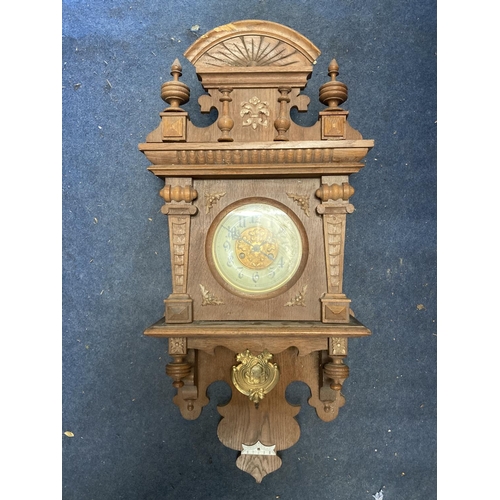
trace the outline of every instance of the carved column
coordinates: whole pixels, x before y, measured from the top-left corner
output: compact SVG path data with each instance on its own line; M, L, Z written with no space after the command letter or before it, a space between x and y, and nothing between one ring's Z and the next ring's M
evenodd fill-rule
M289 140L286 134L291 124L288 113L287 105L290 101L288 95L291 91L291 87L281 87L278 89L281 95L278 100L280 106L279 109L279 117L275 120L274 125L278 133L274 140L277 141L287 141Z
M165 205L161 208L162 213L168 215L172 276L172 293L165 301L165 323L189 323L193 322L192 311L192 299L187 293L187 282L191 215L196 214L197 208L191 203L197 196L197 192L192 187L192 179L172 179L165 179L165 187L160 191L160 195L165 201Z
M222 105L221 115L217 123L218 126L222 133L218 140L220 142L231 142L234 140L229 135L229 133L234 126L234 122L229 113L229 104L232 100L230 94L233 89L229 87L223 87L218 89L222 95L218 98Z
M322 307L322 323L347 323L350 319L350 301L342 291L342 284L344 257L346 214L354 212L354 206L346 201L354 193L354 189L347 183L329 185L324 182L316 192L316 196L324 202L317 206L317 212L323 216L323 222L327 278L327 291L321 299ZM323 178L324 181L333 179Z

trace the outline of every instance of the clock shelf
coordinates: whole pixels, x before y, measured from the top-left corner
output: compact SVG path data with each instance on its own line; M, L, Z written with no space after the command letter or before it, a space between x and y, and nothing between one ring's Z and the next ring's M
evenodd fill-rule
M300 322L292 321L193 321L192 323L178 324L166 323L164 317L146 329L143 333L147 336L162 338L177 337L199 337L203 338L210 337L223 337L238 338L250 336L263 337L284 337L292 339L296 337L318 338L341 337L362 337L371 335L371 331L354 317L350 314L349 323L328 323L309 321Z
M165 316L144 330L145 336L167 339L171 360L165 368L177 391L174 401L185 419L196 420L208 403L207 390L212 382L223 380L232 388L231 402L217 409L222 417L216 432L223 445L240 452L235 465L259 482L283 463L277 453L290 447L298 441L301 431L295 418L300 408L289 404L284 396L289 383L300 380L310 386L309 404L314 407L320 420L333 421L346 401L341 390L350 370L345 363L349 340L371 335L371 331L353 316L350 299L343 292L344 251L347 216L355 210L350 200L355 191L348 178L365 167L364 159L375 143L349 125L348 112L339 106L347 99L347 86L336 79L340 68L333 58L327 69L330 80L320 87L318 99L325 105L312 126L302 127L291 119L290 111L307 112L310 98L302 94L320 51L310 40L288 27L268 21L245 20L218 27L202 36L183 54L195 69L205 93L198 100L201 114L217 110L217 121L206 127L196 127L182 106L189 100L191 91L181 80L182 66L177 58L171 66L172 79L161 86L161 97L168 105L160 114L160 124L137 146L152 164L147 169L165 182L159 194L164 202L160 212L167 215L173 290L165 300Z

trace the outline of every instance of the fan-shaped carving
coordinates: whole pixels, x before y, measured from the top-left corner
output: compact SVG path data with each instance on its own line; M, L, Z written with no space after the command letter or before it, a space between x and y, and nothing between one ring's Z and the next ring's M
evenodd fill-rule
M296 61L309 66L314 63L320 54L320 50L309 40L301 34L286 26L274 22L258 20L245 20L231 23L218 27L204 34L188 48L184 55L194 66L209 64L210 57L204 58L209 53L214 56L218 51L227 55L229 44L235 44L244 51L239 61L223 59L227 61L220 65L245 67L252 66L249 62L259 62L258 66L270 65L274 66L283 65L292 61L291 54L295 49L297 56ZM265 48L268 43L272 53L266 55ZM286 47L285 51L280 56L276 54ZM275 56L272 63L268 62L270 58ZM263 44L258 51L259 42ZM217 60L212 58L212 64ZM254 52L252 56L252 43ZM245 49L249 49L248 55ZM281 64L276 61L281 60ZM268 64L263 64L266 60Z
M282 40L277 39L260 35L247 36L239 36L223 41L210 49L199 59L198 64L221 67L222 66L246 67L259 66L288 66L296 64L308 64L306 58L292 46Z

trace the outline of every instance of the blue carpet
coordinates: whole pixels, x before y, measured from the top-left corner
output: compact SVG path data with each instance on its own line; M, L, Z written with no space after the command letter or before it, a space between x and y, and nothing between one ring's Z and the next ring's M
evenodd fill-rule
M436 494L436 1L382 0L293 0L286 2L263 0L91 1L63 0L63 431L71 431L75 437L63 436L63 500L272 499L370 500L381 490L385 500L433 500ZM335 57L341 67L338 79L349 87L349 99L345 104L351 125L376 143L360 173L352 176L354 213L348 219L344 287L358 318L373 331L373 336L351 342L347 362L352 372L343 389L347 402L335 421L324 424L307 404L308 391L300 382L289 387L289 401L303 405L297 418L303 432L297 445L281 453L284 465L260 484L234 466L237 453L222 446L215 435L219 416L215 406L229 397L227 387L218 382L209 389L213 400L196 422L183 420L172 400L175 391L163 370L168 360L166 340L145 338L141 332L163 315L163 300L170 292L167 221L161 213L160 180L146 170L149 163L136 147L159 122L158 114L165 106L160 97L160 84L170 79L170 65L177 56L183 65L183 80L191 89L191 100L185 107L195 123L201 125L196 98L203 93L192 66L181 55L199 36L217 26L240 19L263 19L285 24L309 38L322 52L305 92L311 99L309 114L297 118L303 125L314 122L323 105L317 99L319 87L328 80L327 65Z

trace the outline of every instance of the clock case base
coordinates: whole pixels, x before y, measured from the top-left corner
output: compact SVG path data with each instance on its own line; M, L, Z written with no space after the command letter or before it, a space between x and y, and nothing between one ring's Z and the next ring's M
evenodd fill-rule
M148 336L169 339L169 353L174 360L166 368L167 373L174 377L177 393L173 400L186 420L196 420L209 402L207 391L212 382L225 381L232 390L231 401L217 408L222 417L217 430L218 439L227 447L240 452L236 462L237 467L250 474L260 483L263 477L281 466L281 458L275 453L294 446L300 436L300 427L294 417L300 412L300 406L289 405L285 396L286 388L294 381L304 382L310 389L309 405L315 408L318 418L327 423L337 417L339 410L345 403L342 386L350 372L344 361L348 353L348 338L364 337L372 333L352 315L348 324L325 324L321 322L234 322L197 322L175 325L165 323L165 318L150 326L144 333ZM231 370L242 347L254 352L268 350L273 353L273 362L279 366L281 375L277 386L257 404L235 389L231 379ZM244 449L260 442L267 454L253 453L244 453Z

